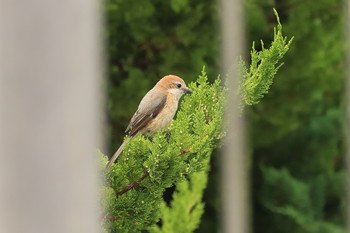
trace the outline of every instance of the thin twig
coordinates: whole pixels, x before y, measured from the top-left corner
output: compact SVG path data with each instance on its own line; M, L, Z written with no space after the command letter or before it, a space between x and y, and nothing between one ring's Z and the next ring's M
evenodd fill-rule
M122 217L120 216L104 216L104 220L116 220Z
M140 182L144 180L145 178L149 176L149 174L147 171L142 177L137 180L137 182L127 184L122 190L116 193L116 196L120 196L130 190L136 187L140 186Z
M186 149L182 151L181 150L181 154L185 154L192 151L192 148L187 148L189 149Z

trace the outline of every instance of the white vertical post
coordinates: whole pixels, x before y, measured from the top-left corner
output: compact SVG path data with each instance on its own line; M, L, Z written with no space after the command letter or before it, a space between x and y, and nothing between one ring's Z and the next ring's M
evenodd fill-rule
M235 94L238 87L238 80L239 76L238 69L238 58L243 55L243 51L244 45L243 41L244 35L243 24L243 9L241 0L221 0L221 10L222 20L221 24L222 46L222 67L221 72L223 77L226 77L229 88L228 102L226 116L227 132L228 132L222 159L222 180L223 218L223 229L225 233L245 233L249 232L248 221L249 210L248 199L248 190L247 167L245 149L245 133L244 120L239 110L239 96Z
M99 0L34 0L26 1L0 0L0 149L1 153L0 168L0 232L13 233L86 233L99 232L97 193L98 182L96 164L96 152L100 144L100 124L98 118L101 111L100 105L101 59L100 19Z

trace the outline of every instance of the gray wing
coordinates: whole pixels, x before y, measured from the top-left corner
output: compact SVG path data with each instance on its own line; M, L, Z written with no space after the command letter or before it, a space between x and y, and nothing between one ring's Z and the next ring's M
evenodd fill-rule
M142 129L152 120L157 116L164 107L166 102L166 96L162 95L158 95L154 94L155 92L151 90L144 97L140 103L138 110L136 111L131 120L125 132L129 132L129 136L134 136Z

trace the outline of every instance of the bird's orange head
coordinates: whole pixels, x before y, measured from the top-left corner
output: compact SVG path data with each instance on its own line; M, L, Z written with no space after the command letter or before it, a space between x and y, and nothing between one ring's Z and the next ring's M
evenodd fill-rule
M175 75L166 75L168 76L164 76L161 80L160 78L159 82L155 85L161 88L165 91L172 93L180 97L184 94L188 93L189 94L193 93L191 92L193 91L188 88L187 88L186 84L183 79Z

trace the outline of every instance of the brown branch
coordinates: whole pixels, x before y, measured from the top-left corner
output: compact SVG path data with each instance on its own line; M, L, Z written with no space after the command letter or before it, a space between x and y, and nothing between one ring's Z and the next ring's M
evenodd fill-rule
M112 221L117 220L121 218L121 216L104 216L104 220L107 220ZM134 224L137 225L140 223L136 221L135 220Z
M107 220L112 221L117 220L123 217L119 216L107 216L107 215L102 218L105 220ZM135 221L134 223L135 225L139 224L139 222Z
M186 149L182 151L181 150L181 154L185 154L192 151L192 148L187 148L189 149Z
M104 216L104 220L116 220L122 217L120 216Z
M137 180L137 182L127 184L122 190L116 193L116 196L120 196L130 190L136 187L140 186L140 182L144 180L145 178L149 176L149 174L147 171L142 177Z

